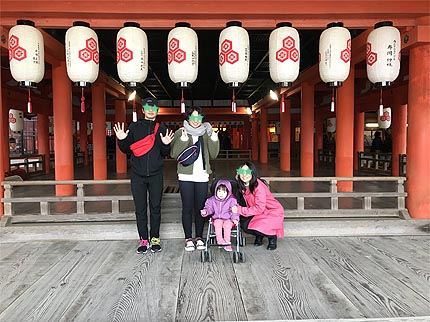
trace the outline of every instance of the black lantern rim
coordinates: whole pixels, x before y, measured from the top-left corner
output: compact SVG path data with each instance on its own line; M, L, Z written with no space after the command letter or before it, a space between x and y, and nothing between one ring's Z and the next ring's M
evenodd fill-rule
M393 26L393 22L391 21L383 21L379 22L374 25L374 29L376 29L382 27L389 26Z
M191 26L191 24L187 22L177 22L176 24L175 22L175 27L186 27L190 28Z
M73 26L77 26L90 27L90 24L88 22L82 21L74 21L73 24Z
M236 26L241 27L242 27L242 22L240 21L230 21L226 23L226 27Z
M338 27L344 27L344 23L342 22L332 22L328 24L327 23L327 28Z
M140 28L140 24L136 22L126 22L122 25L125 27L133 27Z
M292 27L292 23L290 22L280 22L276 24L276 28L285 27Z
M34 22L30 20L20 19L21 20L17 20L17 25L25 25L35 27L35 23Z

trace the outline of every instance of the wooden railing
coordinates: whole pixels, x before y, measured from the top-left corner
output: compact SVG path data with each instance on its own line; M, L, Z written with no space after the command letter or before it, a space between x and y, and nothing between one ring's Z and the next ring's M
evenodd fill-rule
M392 153L372 153L358 152L358 156L359 172L366 172L371 173L375 175L391 175L392 163Z
M404 189L405 177L266 177L265 179L268 183L274 196L283 204L286 218L325 217L363 217L367 216L400 217L409 218L408 213L405 207L405 199L407 195ZM1 200L4 205L3 225L9 222L15 214L14 207L19 204L38 203L38 215L46 216L51 214L50 205L67 202L75 204L75 216L68 216L73 218L88 216L94 214L110 215L114 217L125 213L120 211L122 202L131 201L132 197L129 191L130 180L124 179L122 180L90 180L40 181L6 181L1 183L5 190L4 196ZM164 193L163 200L175 200L169 207L162 207L167 211L178 213L180 207L180 194L176 193ZM71 185L75 188L72 196L56 196L54 188L60 185ZM21 187L38 187L38 189L32 189L37 196L25 196L21 191L19 196L14 196L14 189ZM357 186L350 192L339 191L338 185L344 182L348 182ZM89 209L88 204L102 201L110 203L108 211L97 207ZM123 195L114 194L110 192L118 192L119 185L127 185L127 189L122 189ZM386 197L392 202L380 202ZM382 184L375 190L375 186L378 182ZM96 189L99 185L104 185L103 189ZM370 186L370 191L363 189ZM346 200L346 207L342 206ZM47 193L39 193L43 190ZM24 214L17 217L25 217ZM128 211L129 215L133 211Z
M24 169L28 176L36 175L45 173L45 155L31 155L29 156L10 157L10 170L19 169Z
M250 160L251 158L251 150L220 150L218 155L217 158L218 159L223 159Z

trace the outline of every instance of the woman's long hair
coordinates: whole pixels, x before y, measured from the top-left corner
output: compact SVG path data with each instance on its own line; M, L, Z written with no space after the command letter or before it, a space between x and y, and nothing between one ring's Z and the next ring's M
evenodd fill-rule
M249 188L251 193L253 193L258 184L257 178L259 178L258 173L258 171L256 167L253 163L249 161L246 161L240 165L239 168L243 167L245 164L252 172L252 177L249 183ZM239 190L242 191L246 190L247 187L244 184L239 175L237 175L237 179Z

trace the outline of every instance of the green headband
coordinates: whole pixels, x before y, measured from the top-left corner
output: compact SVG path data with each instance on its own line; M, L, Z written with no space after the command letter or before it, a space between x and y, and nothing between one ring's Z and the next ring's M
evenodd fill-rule
M142 109L147 112L150 111L154 112L158 112L158 106L156 105L150 105L146 103L146 104L142 106Z
M196 115L198 116L192 115L190 115L188 119L190 121L194 122L199 121L200 123L203 119L203 116L201 115Z
M241 167L240 167L236 170L238 175L243 175L247 174L248 175L252 174L252 170L250 169L244 169Z

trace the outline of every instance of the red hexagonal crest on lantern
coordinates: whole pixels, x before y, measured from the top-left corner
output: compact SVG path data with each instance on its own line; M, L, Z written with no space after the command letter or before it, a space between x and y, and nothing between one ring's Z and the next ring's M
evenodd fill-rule
M178 49L178 50L174 52L174 61L176 61L176 62L180 63L186 60L186 52L181 49Z
M226 55L226 59L228 63L232 64L236 63L239 59L239 54L236 52L232 50L233 51L231 51Z
M14 113L9 113L9 122L13 124L16 123L17 120L16 119L13 114Z
M282 62L286 61L289 57L289 51L284 48L280 48L276 53L276 60Z
M121 37L120 37L117 42L117 51L122 51L125 47L126 49L126 39L125 39Z
M377 60L377 53L371 52L370 52L367 54L366 61L369 66L372 66Z
M297 62L298 61L300 56L299 52L297 48L294 48L294 49L290 51L290 55L289 55L291 60L295 62Z
M226 53L227 53L232 50L232 41L231 41L227 39L226 39L222 42L221 47L221 52Z
M169 43L169 50L174 51L176 51L179 47L179 40L175 38L172 38Z
M90 51L86 48L79 50L78 55L79 58L85 62L92 60L92 55Z
M120 59L121 60L125 62L128 62L132 60L133 58L133 53L130 49L126 48L121 52Z
M283 43L283 47L287 49L291 49L295 47L295 41L293 37L289 36L285 38L282 43Z
M168 59L168 64L170 64L173 60L173 55L171 51L168 51L168 55L167 53Z
M87 48L92 52L98 51L97 50L97 41L93 38L92 37L86 40L86 48Z
M93 55L93 59L94 63L99 64L99 53L97 52L95 52L91 55Z
M387 121L388 123L391 119L391 116L390 116L388 111L383 112L383 115L381 116L380 117L381 122Z
M341 51L341 60L342 60L346 63L350 61L350 51L349 49L345 49Z
M23 59L27 58L26 51L25 49L19 46L13 50L12 57L13 58L19 61L23 60Z
M17 47L19 43L19 40L17 36L13 35L9 38L9 49L13 49Z
M367 42L366 45L366 55L370 53L371 51L371 43Z
M219 56L219 65L222 66L225 62L225 54L221 53Z

